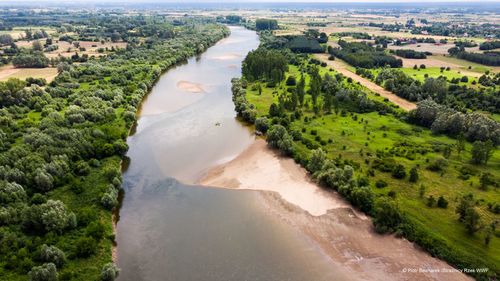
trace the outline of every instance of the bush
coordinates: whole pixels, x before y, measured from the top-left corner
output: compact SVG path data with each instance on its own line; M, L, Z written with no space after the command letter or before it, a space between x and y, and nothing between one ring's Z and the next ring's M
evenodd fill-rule
M310 159L307 165L307 170L312 173L314 174L316 172L320 171L323 167L327 158L326 157L326 153L320 148L317 149L312 151Z
M287 132L286 128L281 125L273 125L269 130L267 134L267 141L270 146L274 148L276 148L280 150L286 154L291 155L293 152L293 140L291 136Z
M441 196L438 198L437 205L439 208L447 208L448 204L448 201L442 196Z
M289 76L286 81L286 85L289 86L295 86L296 84L296 78L293 76Z
M89 237L81 237L77 240L76 245L76 254L78 257L85 258L90 256L96 253L97 251L97 243L93 238Z
M56 281L58 280L58 276L57 271L55 264L51 263L46 263L41 266L34 266L28 274L30 281Z
M66 257L64 252L56 247L54 246L49 246L43 243L40 254L40 258L42 261L55 264L58 268L61 268L66 261Z
M260 117L255 120L255 126L256 130L261 132L265 134L268 130L271 124L270 123L269 119L265 117Z
M409 181L415 183L413 182L417 182L419 178L418 169L416 167L412 167L412 169L410 171Z
M383 180L377 180L375 184L376 187L379 188L383 188L387 186L388 184Z
M406 176L406 171L404 166L400 164L397 164L394 168L392 172L392 176L395 178L400 179L404 179Z
M375 229L378 233L389 233L393 232L402 224L404 219L403 215L397 206L395 202L387 198L381 198L375 202L374 209L374 216L373 221Z
M109 263L103 266L100 276L100 280L103 281L113 281L118 277L119 271L119 270L114 263Z

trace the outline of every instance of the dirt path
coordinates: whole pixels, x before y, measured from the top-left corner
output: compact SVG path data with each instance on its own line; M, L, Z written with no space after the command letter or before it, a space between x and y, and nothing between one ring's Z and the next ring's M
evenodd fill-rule
M391 92L388 91L373 82L354 73L348 69L348 65L342 61L337 59L333 61L328 60L329 54L315 54L316 57L322 61L326 62L328 65L345 76L350 78L364 86L370 90L381 95L383 97L407 111L412 110L416 108L416 104L399 97Z
M260 190L262 197L261 203L271 213L291 225L311 239L315 246L329 257L334 266L345 269L354 280L378 280L382 281L411 280L430 280L457 281L473 280L472 278L456 271L453 267L421 250L414 244L404 239L399 239L392 235L380 235L374 232L371 219L354 210L337 193L323 190L311 181L305 170L296 164L293 159L281 157L268 148L264 140L258 138L248 149L233 160L211 170L199 183L215 187Z

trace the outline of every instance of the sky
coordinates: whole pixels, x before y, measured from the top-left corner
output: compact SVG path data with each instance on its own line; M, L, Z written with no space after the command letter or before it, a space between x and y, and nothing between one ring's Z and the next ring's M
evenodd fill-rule
M97 2L101 3L112 2L145 3L246 3L253 2L276 3L288 3L292 2L305 3L349 3L353 2L360 3L397 3L414 3L431 2L435 3L448 2L500 2L500 0L314 0L310 1L306 0L186 0L118 0L87 0L84 2ZM19 2L51 2L70 3L74 4L75 0L20 0ZM0 0L0 3L5 2L18 2L13 0ZM77 0L76 3L81 1Z

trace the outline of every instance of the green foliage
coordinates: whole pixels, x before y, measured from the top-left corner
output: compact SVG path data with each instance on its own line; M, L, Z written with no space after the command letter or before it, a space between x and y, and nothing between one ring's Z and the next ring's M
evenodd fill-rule
M417 167L412 167L410 170L409 181L414 183L418 181L419 177L418 171Z
M319 44L318 40L306 37L307 36L295 36L289 40L287 47L294 52L303 53L324 53L325 49Z
M277 20L271 19L257 19L255 23L255 28L256 26L257 31L268 30L273 30L278 29L278 24Z
M257 117L255 121L255 126L256 130L261 132L265 134L269 128L270 128L271 124L268 118L264 117Z
M30 272L28 273L29 279L31 281L56 281L58 280L58 276L56 266L52 263L46 263L41 266L37 266L32 268Z
M43 244L41 249L40 252L40 258L43 262L55 264L58 268L62 267L66 261L66 257L65 253L61 250L54 246L49 246L45 244Z
M338 44L339 44L341 48L329 48L328 52L333 55L348 62L351 65L362 68L370 68L383 67L387 65L395 68L402 67L402 60L386 54L382 50L377 50L371 46L365 43L361 42L350 42L339 40Z
M267 135L267 140L268 144L272 147L280 150L284 153L288 155L292 154L294 149L293 146L293 140L291 136L287 132L286 128L281 125L274 125L268 130Z
M47 86L43 80L29 79L25 82L18 79L10 79L0 83L0 275L10 280L24 280L29 270L31 280L55 280L57 266L61 271L60 280L98 280L102 266L111 261L111 250L112 224L110 209L115 208L121 183L120 160L127 150L126 137L135 120L135 113L141 101L165 70L203 51L227 35L229 31L226 27L213 24L210 20L198 18L182 19L174 30L171 19L146 16L131 16L117 13L110 22L109 15L96 16L88 14L79 16L79 29L64 23L64 30L72 29L75 35L60 35L65 40L87 38L119 41L127 40L127 49L104 50L102 57L88 58L88 61L76 64L62 58L48 60L40 53L18 49L12 58L19 67L42 67L49 63L57 66L59 75ZM56 17L53 19L55 25L67 20ZM32 267L39 262L48 263L40 267ZM71 12L64 15L66 19L75 14ZM33 14L30 18L38 19L42 16ZM38 32L34 31L32 37L38 37Z
M472 157L471 161L475 164L487 164L487 163L490 158L492 154L494 149L493 144L491 140L489 140L485 142L479 141L475 141L471 152L471 157Z
M375 202L374 209L374 214L373 221L376 231L380 233L390 233L396 231L400 225L404 220L403 215L394 201L386 198L381 198Z
M259 48L255 50L248 53L243 63L242 68L242 72L246 79L250 81L258 80L263 79L274 83L278 83L284 79L284 74L288 67L288 62L284 55L280 51L272 50L268 50L264 48Z
M119 271L115 264L111 263L109 263L103 266L101 273L100 278L101 281L113 281L118 277Z
M404 179L406 176L406 170L404 166L400 164L397 164L392 171L392 176L395 178L400 179Z

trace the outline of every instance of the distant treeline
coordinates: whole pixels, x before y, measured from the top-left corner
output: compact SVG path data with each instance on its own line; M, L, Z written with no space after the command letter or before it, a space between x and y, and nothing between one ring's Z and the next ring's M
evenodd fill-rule
M326 49L322 47L319 43L317 39L308 38L305 36L295 36L290 39L289 40L287 47L294 52L307 53L324 53Z
M271 19L257 19L256 22L256 29L257 31L266 30L274 30L278 29L278 24L277 20Z
M339 40L339 44L341 47L341 49L337 48L333 48L329 46L328 51L330 54L334 56L344 60L350 64L356 67L367 68L374 68L388 66L395 68L402 67L402 60L386 54L383 49L375 48L363 42L347 42L343 40Z
M495 52L493 51L481 53L476 53L466 52L463 47L453 47L448 50L449 54L458 58L461 59L486 65L491 66L500 66L500 52Z
M500 41L492 41L490 42L484 42L480 44L479 49L482 50L491 50L495 49L500 48Z
M242 22L245 22L245 20L243 17L236 15L228 15L226 16L219 16L216 18L217 22L231 24L238 24Z
M431 55L431 53L429 52L420 52L410 49L397 49L399 50L390 51L396 54L398 56L411 59L423 59L427 58L427 55Z

